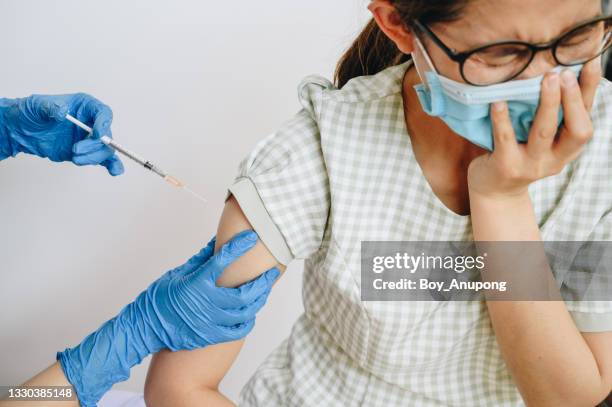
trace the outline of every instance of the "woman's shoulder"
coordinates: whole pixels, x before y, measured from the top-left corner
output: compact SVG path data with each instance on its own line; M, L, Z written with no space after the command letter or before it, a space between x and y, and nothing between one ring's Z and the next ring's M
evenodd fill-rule
M349 80L342 88L338 89L330 80L319 74L314 74L308 75L302 78L298 85L298 92L300 103L318 118L324 101L332 101L340 103L345 103L366 102L401 92L401 84L403 76L411 61L408 61L401 64L392 66L372 75L365 75L356 77Z

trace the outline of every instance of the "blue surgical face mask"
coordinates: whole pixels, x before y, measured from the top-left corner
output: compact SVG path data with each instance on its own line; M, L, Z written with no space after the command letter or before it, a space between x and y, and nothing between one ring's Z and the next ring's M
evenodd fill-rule
M487 86L475 86L455 81L438 74L432 65L421 44L421 52L425 54L425 59L432 69L423 73L417 69L423 83L414 86L423 109L429 115L439 117L456 133L473 143L488 150L493 152L493 142L492 123L490 115L490 104L497 101L507 101L510 117L518 142L526 142L539 103L541 84L544 75L522 80L515 80ZM583 65L568 67L578 77ZM560 107L557 126L561 123L564 114ZM566 67L557 66L553 71L559 72Z

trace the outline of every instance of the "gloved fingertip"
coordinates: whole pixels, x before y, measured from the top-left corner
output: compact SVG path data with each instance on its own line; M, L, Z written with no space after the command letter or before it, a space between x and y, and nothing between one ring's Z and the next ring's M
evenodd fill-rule
M213 238L202 248L200 250L196 255L191 258L195 261L197 261L202 265L214 254L214 250L215 242L214 238Z
M244 231L245 239L246 240L250 242L252 241L256 241L258 238L258 236L254 230L249 229Z
M198 254L200 256L205 254L206 261L207 260L214 254L214 250L216 243L216 235L214 235L208 242L200 251Z
M118 176L124 173L124 166L122 162L118 157L114 156L113 157L105 162L105 166L107 169L110 175L114 176Z
M90 164L88 160L82 155L75 155L74 157L73 155L72 161L75 165L82 166L89 164Z
M232 238L231 243L231 247L232 251L236 250L241 251L252 247L256 243L258 236L253 230L249 229L238 233Z
M216 243L216 235L214 235L209 241L207 245L208 246L212 246L214 249L214 247Z
M274 281L280 276L280 270L276 267L274 267L267 271L267 276L269 280Z
M216 254L216 258L219 265L224 268L231 263L236 260L252 247L256 244L257 236L252 230L245 230L236 234L227 242L221 247L220 251Z
M110 169L108 169L109 174L114 177L116 177L121 175L124 173L124 169L122 166L120 169L116 169L113 167Z

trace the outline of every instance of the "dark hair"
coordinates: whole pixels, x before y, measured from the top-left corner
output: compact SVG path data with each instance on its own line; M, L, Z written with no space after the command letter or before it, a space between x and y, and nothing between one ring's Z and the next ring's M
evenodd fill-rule
M364 75L373 75L388 67L400 64L410 59L410 55L402 53L395 44L379 27L374 18L371 18L359 36L342 56L336 67L334 75L334 81L337 87L341 88L352 78ZM410 26L410 22L414 19L418 19L425 24L456 20L469 0L388 0L395 8L401 20L408 29Z

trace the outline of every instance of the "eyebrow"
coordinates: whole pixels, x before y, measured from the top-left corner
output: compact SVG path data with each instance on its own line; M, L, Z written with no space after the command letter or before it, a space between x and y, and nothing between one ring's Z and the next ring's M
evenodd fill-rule
M579 26L592 20L611 15L610 13L606 14L600 11L593 16L584 19L578 22L573 23L564 28L560 33L551 39L545 42L539 42L533 44L541 44L546 43L560 37L566 33ZM505 39L501 39L484 42L476 43L475 44L464 42L462 41L464 45L464 49L457 49L449 46L452 50L458 53L466 52L489 44L493 44L499 42L509 41L528 42L518 39L507 38Z

